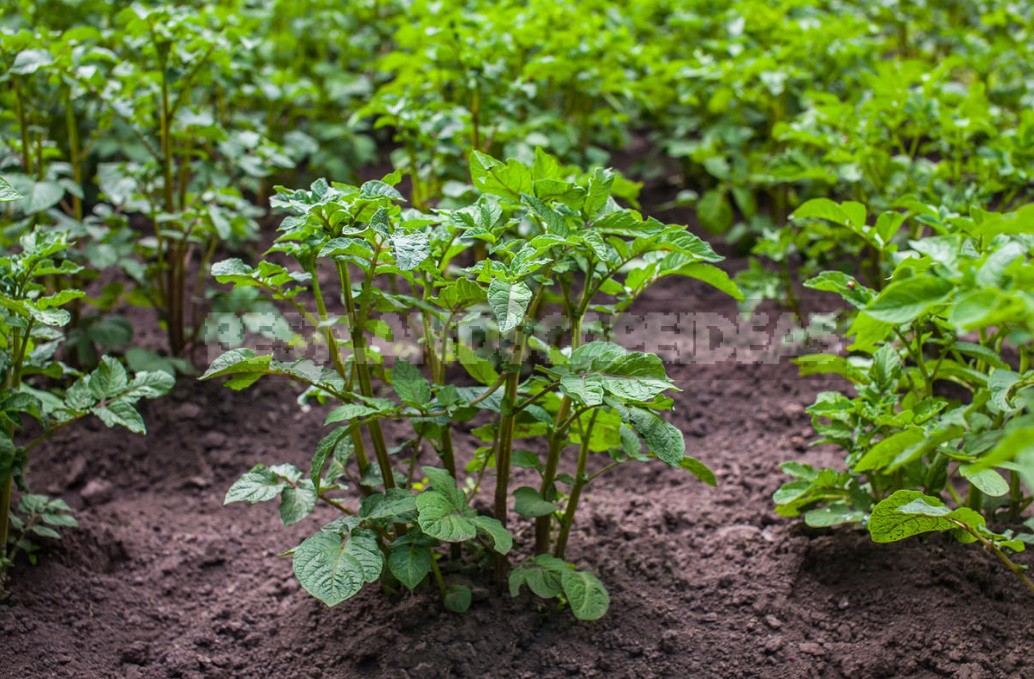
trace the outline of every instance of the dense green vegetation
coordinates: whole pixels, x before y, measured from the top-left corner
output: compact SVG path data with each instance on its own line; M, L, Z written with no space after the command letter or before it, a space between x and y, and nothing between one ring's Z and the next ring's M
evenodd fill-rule
M1034 480L1034 368L1032 361L1034 191L1034 5L1028 2L930 0L906 3L800 0L509 2L399 0L145 3L5 0L0 29L0 363L4 433L0 440L0 568L71 520L61 502L29 494L24 471L28 453L49 434L86 413L142 433L134 402L169 391L174 376L195 374L207 343L239 346L245 328L294 346L322 346L328 360L286 361L234 347L205 372L239 389L270 373L304 384L303 401L335 404L308 474L288 465L254 467L228 492L227 501L279 500L284 523L298 522L322 501L344 514L294 550L295 571L309 592L333 605L379 578L387 590L437 583L448 609L466 609L471 593L446 587L439 569L491 561L512 587L565 602L579 618L599 617L607 607L602 583L563 561L583 489L603 473L589 473L589 454L609 455L610 467L653 458L715 482L665 417L674 388L659 358L610 343L609 326L648 286L667 275L697 278L740 300L745 313L771 298L803 318L802 288L838 296L846 354L800 357L803 373L834 372L847 383L810 406L818 437L843 449L845 466L827 470L788 461L789 482L774 495L777 511L817 527L856 524L881 542L941 529L989 549L1031 586L1011 556L1032 539L1023 526ZM641 187L677 182L675 205L692 207L701 232L752 261L733 281L710 246L687 230L640 213ZM418 355L386 362L373 341L390 339L389 317L403 318L421 340ZM121 314L133 306L153 310L166 336L163 347L142 346ZM509 503L534 525L534 545L513 545ZM454 451L453 428L472 420L483 447ZM496 480L492 517L469 506L490 473ZM514 466L537 471L538 486L510 487ZM382 428L407 427L406 444L389 449ZM269 234L270 215L281 224L273 246L263 257L254 250ZM561 333L540 325L548 309L566 319ZM240 316L234 323L206 323L211 311ZM383 169L384 181L360 182L371 166ZM359 508L347 505L346 485L363 495ZM485 336L458 338L457 329L473 325ZM29 418L35 439L15 437ZM292 329L279 312L302 320Z

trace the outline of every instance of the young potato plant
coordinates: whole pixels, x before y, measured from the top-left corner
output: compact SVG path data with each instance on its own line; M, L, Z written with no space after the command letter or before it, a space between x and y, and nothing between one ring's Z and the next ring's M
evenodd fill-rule
M951 530L964 542L977 542L994 553L1034 591L1034 583L1008 555L1034 542L1032 531L1013 531L1034 490L1034 370L1032 344L1034 336L1034 206L1003 214L975 210L968 216L915 204L913 219L926 237L913 238L892 259L897 264L883 289L870 288L844 272L826 271L806 283L807 287L839 294L853 309L849 334L854 340L849 357L823 354L800 357L802 374L835 373L854 385L854 394L824 391L809 409L820 443L835 444L845 450L847 470L819 469L793 461L782 466L794 479L774 494L778 514L804 517L805 523L818 528L850 523L866 526L877 543L898 540L921 532ZM857 231L866 231L864 207L854 214Z
M17 115L7 120L21 168L12 181L27 197L19 205L27 226L54 223L76 235L92 268L118 267L133 284L125 298L132 303L155 307L166 330L171 355L181 358L195 343L201 327L202 286L215 249L221 245L233 248L257 237L256 218L264 212L243 197L245 192L261 194L265 176L295 164L253 128L223 126L221 90L245 64L237 56L247 51L226 10L211 5L198 9L133 5L109 17L56 34L22 31L10 37L1 55L9 66L2 77L13 85L7 97ZM95 325L104 315L92 315L93 327L82 328L84 336L106 337ZM95 244L106 250L116 249L115 257L95 254ZM127 217L146 228L138 234Z
M674 404L664 393L675 390L659 358L605 341L585 341L590 311L608 319L620 313L653 282L671 274L698 278L735 294L729 278L713 264L721 258L683 226L667 225L616 204L611 194L615 176L602 170L575 174L539 150L533 163L503 162L475 152L469 163L478 199L466 207L425 213L400 207L402 196L392 187L397 175L357 187L316 181L307 192L280 189L274 203L288 211L271 254L290 257L291 268L267 259L253 267L234 259L214 266L217 280L260 289L298 313L330 354L325 365L310 359L285 361L238 348L219 357L202 378L227 377L230 388L244 389L264 375L281 375L305 385L303 398L336 404L325 420L332 428L317 446L307 473L290 465L256 466L229 489L226 502L279 500L282 520L289 525L309 515L321 501L343 514L293 550L294 573L307 591L331 606L356 594L364 584L379 580L387 591L435 582L448 609L460 612L470 606L470 590L448 582L447 575L493 557L498 578L508 577L515 596L526 583L535 594L567 604L578 619L598 619L609 605L606 590L593 574L563 560L585 488L622 463L655 459L714 483L712 472L685 452L683 434L662 417ZM373 343L389 334L391 317L404 319L420 341L418 366L400 357L390 367ZM518 516L534 521L535 555L512 568L507 558L513 548L511 505ZM491 517L473 509L488 471L496 472ZM478 450L455 449L453 431L470 426L486 445ZM561 334L542 323L551 307L565 318ZM486 257L471 263L468 252L475 243L483 244ZM465 369L465 379L448 369L458 361ZM604 453L606 462L590 464L592 453ZM533 368L528 364L534 351L543 355ZM515 488L518 467L527 481Z
M57 431L86 416L94 415L108 426L122 426L135 433L145 434L144 421L134 406L140 399L160 397L172 387L173 378L165 372L141 372L131 377L119 362L109 357L102 358L98 367L89 374L78 374L53 357L63 341L61 328L69 323L72 315L63 307L85 293L66 287L55 293L46 286L50 281L76 274L79 266L62 257L74 244L62 234L37 230L22 237L20 252L0 258L0 375L3 381L0 390L0 574L0 595L4 595L8 569L22 551L34 562L39 548L34 539L60 537L55 529L76 525L63 501L29 493L24 474L30 453ZM34 437L24 443L17 439L26 419L35 420ZM0 181L0 201L13 197L5 179ZM76 378L66 390L55 386L65 377ZM15 512L11 510L16 487L22 494Z

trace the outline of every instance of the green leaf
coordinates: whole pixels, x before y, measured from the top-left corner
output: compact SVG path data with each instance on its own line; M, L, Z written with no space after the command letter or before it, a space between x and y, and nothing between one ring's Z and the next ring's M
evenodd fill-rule
M464 613L469 609L472 602L472 593L469 587L461 585L450 585L446 587L443 599L444 607L448 610L455 613Z
M90 412L99 418L107 427L121 426L134 433L141 434L146 434L146 427L142 417L136 409L129 403L122 401L114 401L105 406L92 408Z
M604 209L611 194L614 181L614 175L601 169L597 169L590 175L587 189L587 193L582 210L590 218L594 217Z
M430 254L430 248L427 235L421 232L396 232L391 237L392 254L397 267L404 271L412 270L421 264Z
M727 232L732 225L734 218L733 210L724 191L720 189L712 189L704 194L697 205L697 215L699 223L712 234L721 234Z
M563 574L561 582L563 593L569 604L575 618L585 621L597 620L605 614L609 607L610 600L607 592L603 585L593 574L586 571L569 570Z
M53 63L54 59L50 52L44 49L31 49L21 51L16 55L13 63L9 70L9 73L23 75L28 75L34 73L40 68Z
M515 503L515 510L518 514L527 518L533 518L550 515L557 510L556 505L552 502L545 500L540 493L536 489L529 487L520 487L514 491Z
M392 544L388 559L389 570L403 585L412 590L422 583L431 571L433 556L428 546L422 542L411 539L408 534L397 540Z
M248 472L243 475L231 486L225 497L224 504L235 502L244 502L255 503L271 500L279 496L285 485L281 478L265 466L260 464L254 467Z
M380 180L372 180L364 182L360 188L360 197L365 198L387 198L394 201L404 201L405 199L399 191L389 184Z
M18 449L9 435L0 430L0 480L10 476L18 457Z
M532 292L528 286L522 282L511 284L506 283L497 278L491 281L488 292L488 303L494 314L499 327L499 332L507 332L519 326L524 320L527 309L532 297Z
M685 455L681 460L679 465L683 470L687 471L695 476L704 483L713 487L717 487L717 480L712 470L703 463L691 456Z
M409 491L397 488L392 488L383 493L377 493L364 498L361 503L360 517L364 519L395 519L417 511L416 497Z
M727 294L737 300L744 300L744 295L737 285L732 281L724 270L710 264L697 262L685 265L671 272L672 274L696 279L702 281Z
M308 516L314 511L317 498L315 486L310 479L304 479L295 486L286 485L281 494L281 501L279 509L282 521L285 526L293 525Z
M804 287L817 290L837 293L856 308L863 308L872 301L874 294L872 290L861 285L854 277L839 271L824 271L803 283Z
M852 226L858 228L864 226L866 219L866 210L861 204L853 202L847 202L840 204L826 198L819 198L806 201L790 215L793 220L806 219L823 219L844 226Z
M999 466L1012 462L1018 463L1017 471L1023 476L1025 482L1030 488L1034 488L1034 427L1016 427L1010 431L990 450L981 457L970 469L974 472Z
M28 191L23 197L19 207L27 215L37 214L46 211L59 203L64 195L65 191L61 185L53 182L33 182Z
M337 407L328 414L324 422L324 426L340 422L365 418L372 415L384 412L384 410L361 403L350 403Z
M428 490L417 496L417 522L425 533L447 543L463 543L478 536L478 526L472 519L478 515L467 504L460 491L459 495L436 490Z
M483 385L491 385L496 383L499 377L498 373L493 366L491 362L478 355L475 351L464 344L458 344L456 348L457 350L457 357L460 363L466 370L469 375Z
M521 587L526 584L535 595L544 598L555 598L563 593L561 582L564 573L571 568L567 563L551 555L545 554L526 561L511 571L508 582L511 596L515 597L519 595Z
M993 497L1000 497L1006 495L1010 491L1009 483L995 469L974 469L973 465L967 464L962 464L959 468L960 474L965 478L974 486L986 495Z
M293 568L296 577L305 590L328 606L334 606L358 593L364 584L376 581L380 577L383 567L383 558L373 533L367 531L357 530L347 539L334 532L320 532L303 541L294 551Z
M937 498L925 495L919 491L907 490L899 490L873 507L868 526L869 532L874 542L882 543L898 541L921 533L953 530L965 525L975 529L984 525L984 518L969 508L952 510Z
M923 443L926 439L926 434L922 429L914 428L895 433L883 439L867 451L855 464L854 469L859 472L880 469L891 463L897 455L912 447Z
M516 200L523 193L532 193L532 177L529 169L516 160L511 159L504 164L476 150L471 153L469 160L469 166L472 182L475 187L484 193L501 196Z
M0 203L5 202L11 202L19 200L24 197L16 191L6 178L0 176Z
M493 550L500 554L505 555L513 548L513 539L511 535L500 521L492 517L481 515L476 515L472 519L480 534L486 537L491 543Z
M324 468L328 460L333 458L344 464L354 451L351 435L353 427L340 427L335 429L318 443L312 458L310 470L310 479L315 487L319 487Z
M606 392L625 400L643 402L648 402L663 391L675 388L668 379L661 359L656 355L637 352L627 352L616 345L601 348L605 343L594 342L578 348L572 354L569 365L576 373L561 376L561 391L582 404L591 406L600 405ZM605 354L596 355L598 351L606 351Z
M805 524L814 528L827 528L850 523L860 523L865 517L865 512L857 510L842 504L838 504L814 509L804 512L804 518Z
M431 386L429 382L417 368L403 359L399 359L396 363L391 375L392 386L401 400L406 403L420 409L426 409L431 400Z
M273 357L269 355L258 356L251 349L233 349L224 353L213 361L209 368L199 379L205 380L217 377L242 373L248 373L268 371Z
M952 293L954 286L950 281L927 275L922 275L893 282L885 288L865 310L868 315L879 321L898 325L910 322L921 315L933 305L944 300Z
M459 310L485 301L486 294L483 288L473 281L465 278L460 278L443 287L433 301L442 307L452 310Z
M637 407L619 408L622 419L632 427L644 441L651 454L672 467L680 467L685 456L685 441L681 431L652 411Z

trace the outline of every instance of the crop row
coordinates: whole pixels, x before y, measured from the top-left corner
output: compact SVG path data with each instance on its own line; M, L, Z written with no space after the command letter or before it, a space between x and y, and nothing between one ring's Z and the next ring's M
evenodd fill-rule
M659 358L612 343L613 325L654 282L672 275L700 280L739 300L747 313L764 298L778 299L803 319L800 287L840 296L837 327L850 344L847 354L797 358L804 374L836 373L851 386L822 394L809 409L819 441L844 449L843 469L784 463L791 479L773 496L777 512L819 528L856 524L879 543L944 530L992 552L1033 591L1034 585L1012 555L1034 539L1022 524L1034 483L1034 264L1034 208L1030 207L1034 153L1032 9L1026 2L824 3L804 0L704 2L331 2L219 3L10 2L0 25L1 324L0 569L74 522L64 502L29 493L25 473L31 451L54 432L87 414L142 434L145 425L134 404L169 392L177 375L192 375L199 348L216 342L230 348L203 373L239 390L270 374L301 384L300 402L334 405L308 471L282 464L255 466L230 488L226 501L278 501L284 524L298 523L323 504L342 514L292 551L295 572L307 591L333 606L378 579L389 589L437 586L448 609L466 610L471 592L448 584L441 571L485 563L517 594L524 586L590 620L604 614L609 600L602 582L563 560L585 489L622 464L655 460L714 484L714 474L687 452L682 433L665 419L676 390ZM682 226L640 213L640 181L679 186L672 205L693 206L701 229L754 256L748 269L731 280L711 246ZM133 327L116 312L130 305L154 309L168 339L165 351L134 346ZM385 357L374 340L390 338L384 315L403 316L420 342L415 357ZM323 347L326 362L240 348L249 333L292 347ZM511 513L531 521L535 544L516 550ZM491 517L471 507L491 472L495 482ZM255 256L269 213L281 219L273 247ZM623 174L601 168L629 148L642 149ZM392 171L381 180L358 182L358 175L389 157ZM472 430L481 447L455 450L456 429ZM558 310L567 322L559 331L539 322ZM514 489L513 469L536 481Z

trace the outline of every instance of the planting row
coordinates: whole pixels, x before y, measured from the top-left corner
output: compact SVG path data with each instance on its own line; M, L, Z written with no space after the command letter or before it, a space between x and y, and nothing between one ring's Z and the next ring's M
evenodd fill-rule
M849 353L800 357L802 373L835 372L850 384L810 406L818 439L844 449L845 466L826 470L787 460L788 481L774 496L776 511L820 528L855 524L879 543L940 530L985 548L1034 590L1015 554L1034 539L1025 513L1034 483L1034 367L1030 363L1034 310L1034 209L1028 207L1034 144L1027 4L913 3L907 14L866 3L668 3L639 3L323 3L144 5L103 2L18 4L3 19L0 170L0 307L3 434L0 438L0 574L74 521L63 502L31 494L25 477L32 450L54 432L88 414L141 434L145 425L134 404L170 391L176 375L195 374L195 349L215 341L231 348L203 374L239 390L270 374L300 383L300 402L334 405L308 471L277 464L255 466L228 491L227 501L277 501L284 524L297 523L324 504L342 514L292 551L295 573L307 591L332 606L378 580L390 591L436 586L450 611L469 607L470 590L445 584L443 570L488 567L517 594L525 587L589 620L606 612L607 590L591 573L563 560L584 492L619 464L655 460L714 484L715 476L686 450L683 434L665 420L676 390L658 357L613 344L611 327L650 285L669 275L698 279L740 300L747 312L764 297L778 298L799 314L798 285L840 296L837 319ZM640 214L637 182L600 167L632 141L651 150L627 172L638 180L677 182L704 229L761 258L733 281L710 246L686 228ZM167 334L167 352L133 346L132 327L116 313L128 304L154 308ZM239 349L246 332L264 333L281 347L322 347L325 363ZM406 358L382 355L389 314L406 319L420 347ZM385 148L395 170L381 180L339 185L313 176L351 177ZM281 220L275 243L261 259L252 250L269 207ZM529 544L514 546L514 514L529 522ZM471 432L482 445L471 451L453 446L456 432ZM493 495L491 516L472 508L482 490ZM567 322L545 327L547 312Z

